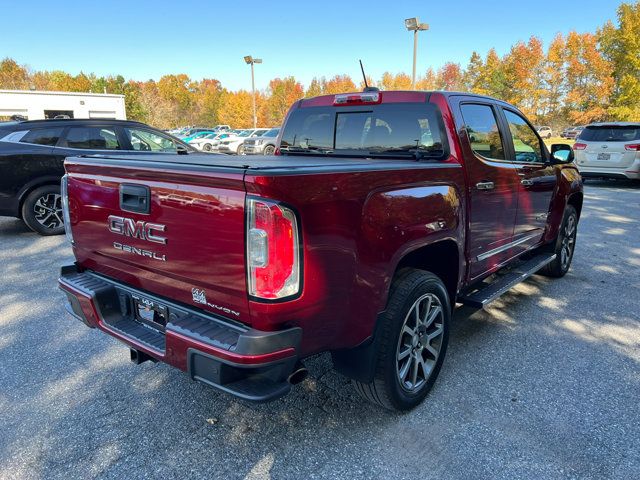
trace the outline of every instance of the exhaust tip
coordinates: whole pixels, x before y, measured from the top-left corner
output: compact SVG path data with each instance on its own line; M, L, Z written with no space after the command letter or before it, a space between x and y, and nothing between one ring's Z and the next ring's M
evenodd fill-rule
M295 385L303 381L308 375L308 371L305 366L300 363L288 377L287 380L291 385Z

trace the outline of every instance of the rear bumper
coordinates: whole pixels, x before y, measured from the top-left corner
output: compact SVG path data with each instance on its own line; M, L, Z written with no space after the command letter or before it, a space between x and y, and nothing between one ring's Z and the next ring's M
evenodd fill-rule
M601 178L612 178L636 180L640 179L640 172L637 165L635 163L633 166L626 168L603 168L593 167L579 166L579 170L582 177L587 178L592 178L596 177Z
M67 297L67 311L90 328L97 328L118 339L133 349L187 372L192 379L201 382L245 400L261 402L275 399L287 393L291 389L287 379L298 363L298 351L301 338L301 329L295 328L274 332L258 331L220 317L215 317L132 288L89 271L80 272L76 265L62 267L58 285ZM164 331L144 325L136 320L133 299L135 295L166 306L167 321Z

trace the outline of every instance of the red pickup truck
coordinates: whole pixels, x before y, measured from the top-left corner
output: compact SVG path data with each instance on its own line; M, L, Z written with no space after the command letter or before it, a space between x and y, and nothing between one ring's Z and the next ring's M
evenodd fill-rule
M62 268L59 284L67 297L67 310L88 326L97 328L129 345L133 362L163 361L189 373L191 378L247 400L264 401L280 397L307 375L302 360L319 352L331 352L335 369L352 379L361 396L388 409L408 410L422 401L435 381L444 359L453 309L457 302L480 308L535 272L562 277L570 267L583 200L582 182L568 145L552 145L550 153L529 121L515 107L495 99L463 93L379 91L371 88L359 93L321 96L296 102L287 115L274 157L238 157L199 155L67 157L62 185L65 223L77 262Z

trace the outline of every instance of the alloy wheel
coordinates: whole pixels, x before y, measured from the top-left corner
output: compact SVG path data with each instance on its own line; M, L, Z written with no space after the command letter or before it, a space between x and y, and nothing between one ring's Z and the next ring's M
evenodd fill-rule
M37 199L33 206L34 216L35 220L44 227L48 229L55 229L63 226L61 196L60 194L49 193L44 195Z
M416 300L406 316L401 329L396 354L396 371L399 382L403 389L412 393L416 392L424 386L430 377L440 353L444 331L443 314L442 304L437 296L431 293L427 293Z
M560 253L561 259L561 266L563 270L568 269L572 257L576 236L576 219L574 215L569 215L564 228Z

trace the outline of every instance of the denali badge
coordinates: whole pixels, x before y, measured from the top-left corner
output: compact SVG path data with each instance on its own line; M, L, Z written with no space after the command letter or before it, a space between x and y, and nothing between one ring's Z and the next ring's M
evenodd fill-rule
M167 244L167 239L156 234L156 232L163 232L167 229L165 225L133 220L133 219L110 215L108 218L108 227L111 232L117 234L145 240L152 242L163 244Z
M166 262L166 256L152 251L131 246L122 244L118 242L114 242L113 245L114 248L125 252L132 253L145 257L150 258L161 261Z

